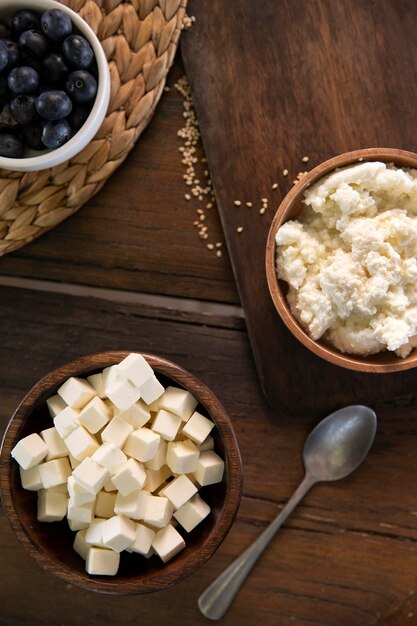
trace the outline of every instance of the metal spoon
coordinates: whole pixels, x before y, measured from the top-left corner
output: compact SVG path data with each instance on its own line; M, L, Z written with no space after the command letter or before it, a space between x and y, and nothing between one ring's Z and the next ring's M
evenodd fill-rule
M214 620L220 619L226 612L252 568L275 534L310 488L317 482L338 480L347 476L359 466L365 458L375 437L377 420L374 411L363 405L352 405L336 411L320 422L309 435L305 443L303 456L306 473L303 480L285 507L275 519L255 541L203 592L198 601L199 609L205 617Z

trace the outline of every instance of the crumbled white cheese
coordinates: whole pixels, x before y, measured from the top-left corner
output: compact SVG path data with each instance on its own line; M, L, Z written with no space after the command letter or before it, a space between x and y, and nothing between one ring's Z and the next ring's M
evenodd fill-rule
M278 276L289 284L288 299L292 313L314 340L326 339L342 352L365 355L376 353L386 349L394 351L401 357L407 356L416 343L417 327L417 170L405 170L380 162L366 162L340 169L323 178L305 192L304 207L299 217L282 225L276 234Z

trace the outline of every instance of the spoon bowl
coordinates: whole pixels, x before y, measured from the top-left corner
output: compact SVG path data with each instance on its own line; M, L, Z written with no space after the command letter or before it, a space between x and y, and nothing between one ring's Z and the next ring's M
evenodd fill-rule
M306 473L316 480L314 482L325 481L334 481L344 478L354 471L362 462L368 453L375 436L377 420L374 411L368 407L361 405L354 405L345 407L331 414L317 425L310 434L305 443L303 456Z

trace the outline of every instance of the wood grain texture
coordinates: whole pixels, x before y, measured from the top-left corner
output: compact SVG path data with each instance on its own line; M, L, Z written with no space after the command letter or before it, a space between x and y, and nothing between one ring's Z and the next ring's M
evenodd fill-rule
M196 22L182 42L182 52L193 95L218 202L260 377L266 394L272 404L295 415L310 411L317 415L341 404L378 401L408 392L413 387L414 375L410 372L389 375L381 379L368 374L349 372L325 362L312 354L296 341L281 322L269 296L264 267L267 233L274 213L298 173L340 153L367 147L401 148L412 151L416 149L417 120L412 107L417 79L417 67L408 61L417 54L417 43L414 33L417 20L417 5L410 0L362 0L274 1L237 0L233 2L190 0L189 12L196 15ZM259 214L262 196L270 202L264 215ZM301 159L305 154L309 157L308 167ZM253 202L253 208L246 208L245 201ZM236 198L243 203L239 206L233 205ZM271 190L275 181L279 188Z
M198 410L213 420L217 427L212 431L216 450L225 461L225 473L222 483L203 489L201 495L211 508L211 514L197 531L189 534L179 527L179 531L186 543L185 549L165 565L156 557L145 560L124 552L117 575L110 577L90 577L85 571L85 564L73 550L74 533L69 529L66 520L52 526L36 521L36 493L22 489L18 465L9 457L12 449L20 439L34 432L39 433L52 424L46 406L46 399L55 394L60 386L71 376L84 377L120 362L130 353L125 351L108 351L81 357L52 371L35 384L22 401L10 421L2 442L0 465L0 490L4 508L17 537L28 551L44 568L67 582L90 590L114 595L145 593L161 590L191 575L210 558L226 536L235 518L239 505L242 486L242 466L237 442L227 413L215 395L187 370L172 362L155 355L143 354L165 387L173 385L188 389L199 402Z
M0 259L0 274L22 276L89 285L233 303L238 302L237 292L226 249L220 259L206 248L207 241L224 241L217 210L206 211L206 220L211 238L203 242L197 237L197 230L193 225L200 202L188 201L183 197L188 190L183 181L184 168L177 148L182 144L176 133L183 125L182 97L172 86L185 71L178 60L167 79L172 91L163 94L152 121L115 176L111 177L104 188L78 212L31 244L18 251ZM203 158L201 144L198 150L198 157Z
M298 420L279 415L266 405L259 388L246 332L222 327L221 320L201 326L182 319L163 318L157 311L153 318L136 306L2 288L2 344L0 370L0 428L4 428L13 409L35 381L56 366L87 352L112 349L142 350L163 355L187 367L216 393L232 419L242 454L245 476L243 498L236 522L224 543L207 565L185 581L168 590L139 598L98 596L72 586L43 571L16 540L5 518L0 516L1 606L0 623L9 626L42 626L51 622L71 626L86 624L134 624L167 626L180 620L185 626L207 625L195 606L199 594L259 533L284 505L302 478L301 450L306 435L316 421L310 415ZM417 556L417 502L414 477L417 471L415 407L378 409L379 426L374 446L361 469L342 482L317 486L310 492L256 566L223 623L227 626L253 626L254 616L266 626L355 626L359 624L386 626L415 626L417 622L416 570Z

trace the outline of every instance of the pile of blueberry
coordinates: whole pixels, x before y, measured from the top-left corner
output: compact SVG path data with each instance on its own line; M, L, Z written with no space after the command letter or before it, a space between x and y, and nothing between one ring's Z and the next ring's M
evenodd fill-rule
M88 41L76 31L68 14L59 9L51 9L42 14L29 10L20 10L13 15L10 25L0 21L0 156L15 158L25 157L25 147L35 150L56 149L68 141L84 124L92 108L97 91L97 68L93 51Z

